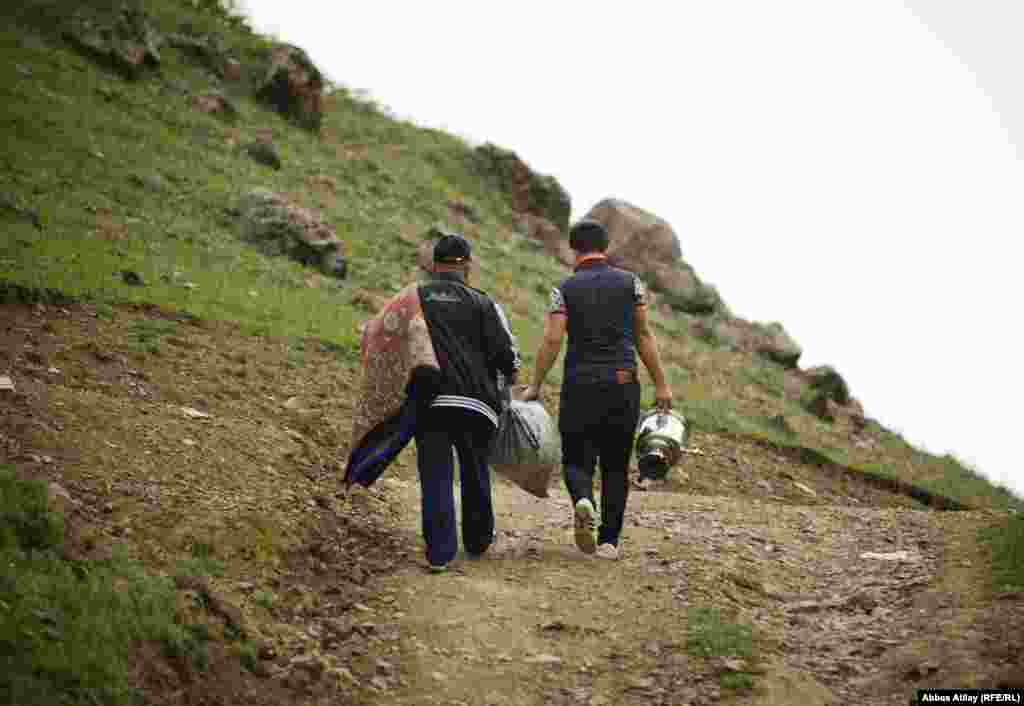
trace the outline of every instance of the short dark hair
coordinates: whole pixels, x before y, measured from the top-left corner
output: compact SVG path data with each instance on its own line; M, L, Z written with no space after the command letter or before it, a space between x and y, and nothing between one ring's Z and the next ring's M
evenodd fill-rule
M569 244L572 249L580 253L605 252L609 244L609 238L607 230L600 222L593 220L581 220L572 226L569 235Z
M433 252L433 258L435 262L447 264L459 264L471 260L471 248L467 240L458 234L452 233L444 233L435 244Z

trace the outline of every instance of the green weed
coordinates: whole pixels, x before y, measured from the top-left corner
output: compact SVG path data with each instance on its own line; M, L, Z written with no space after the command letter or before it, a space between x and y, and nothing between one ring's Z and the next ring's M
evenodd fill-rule
M753 633L751 627L729 621L716 609L708 607L693 607L688 610L687 641L687 651L691 656L707 658L716 657L727 657L748 660L754 657ZM750 688L752 684L752 676L743 672L724 673L720 679L721 687L732 689Z

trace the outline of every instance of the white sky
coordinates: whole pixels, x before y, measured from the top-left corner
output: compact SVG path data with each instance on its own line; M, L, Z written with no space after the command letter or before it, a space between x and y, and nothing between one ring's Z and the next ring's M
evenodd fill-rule
M690 2L433 2L326 3L321 0L242 0L257 29L303 47L332 80L370 94L403 118L516 150L536 170L556 176L572 196L575 219L606 195L620 197L664 217L679 234L684 257L705 281L715 284L735 313L750 320L780 321L805 350L800 366L831 363L843 374L869 415L933 453L951 453L1024 496L1024 472L1014 404L1023 396L1017 328L1023 297L1017 244L1024 232L1024 89L1019 78L1024 59L1024 2L979 0L809 0Z

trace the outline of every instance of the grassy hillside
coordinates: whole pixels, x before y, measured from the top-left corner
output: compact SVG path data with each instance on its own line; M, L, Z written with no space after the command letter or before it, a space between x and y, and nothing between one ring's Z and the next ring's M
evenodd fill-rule
M0 582L30 581L55 587L49 607L34 604L24 582L15 602L0 595L0 656L9 667L27 640L37 647L33 664L48 664L50 633L103 635L84 615L63 624L46 612L66 603L87 537L76 536L69 551L52 537L37 487L23 488L17 479L45 473L15 452L19 432L81 453L64 478L91 488L100 503L123 487L136 488L175 475L158 523L142 496L102 512L133 528L134 557L109 556L89 585L135 586L137 598L131 606L101 595L112 622L142 613L106 642L155 641L184 663L202 664L226 655L251 665L256 648L217 607L216 591L200 585L189 593L198 619L184 626L162 607L173 576L182 588L197 574L211 581L243 570L266 576L289 564L322 510L340 507L332 495L348 440L352 382L358 371L358 327L382 299L416 278L416 250L434 224L462 230L473 240L479 263L474 282L504 304L530 367L540 339L548 292L568 271L516 227L510 199L481 171L472 146L451 135L401 121L339 86L330 90L320 131L302 130L251 97L274 45L227 16L212 1L152 0L140 3L157 33L215 37L243 67L240 82L224 82L192 53L164 45L159 69L133 81L74 50L60 33L73 11L100 21L121 5L106 1L13 0L0 5L0 291L8 331L23 331L46 365L58 368L66 389L39 394L59 407L63 425L38 431L30 421L42 405L6 419L3 457L16 471L0 470L0 549L18 573L0 573ZM1023 502L951 458L928 455L872 421L861 431L843 420L827 423L803 409L799 380L777 364L694 337L670 308L652 312L670 382L701 454L689 457L689 492L742 493L786 458L826 477L861 476L884 488L924 499L938 497L976 508L1024 508ZM321 213L345 243L348 277L333 280L286 258L266 256L241 240L237 209L242 193L253 187L269 188ZM55 680L69 704L83 694L115 694L129 669L122 653L103 653L102 665L83 653L69 676L55 667L0 686L28 696ZM128 407L110 394L130 366L151 417L105 426ZM999 586L1019 586L1019 526L1013 532L995 535ZM238 114L223 119L190 108L189 97L215 88L231 100ZM269 132L284 164L276 171L251 160L240 147ZM247 619L274 616L275 604L303 602L282 592L247 596ZM24 303L86 307L62 315L65 323L33 323ZM214 410L216 421L199 435L181 418L181 406ZM742 483L727 485L724 460L743 467ZM212 631L230 644L212 656L205 650ZM285 478L269 472L295 462L305 475ZM370 505L349 516L373 519L387 510ZM42 389L41 384L17 378L19 389ZM548 385L549 404L556 406L556 385ZM14 366L13 352L0 365Z
M475 170L472 149L457 137L397 120L340 87L329 94L320 135L301 130L250 99L251 85L225 83L184 51L164 47L159 74L132 83L71 50L56 31L70 3L26 1L6 5L0 52L3 62L4 141L0 151L3 196L10 203L39 212L43 230L6 208L0 278L7 286L56 291L97 302L148 302L209 319L234 321L253 334L295 338L314 337L337 345L351 362L357 347L357 324L368 315L366 302L395 291L414 277L416 246L435 222L463 229L474 239L481 264L475 281L505 304L524 351L530 356L538 343L547 291L566 271L515 229L507 198ZM659 310L654 317L675 391L695 429L746 435L814 449L840 464L890 475L978 505L1005 506L1011 499L951 458L935 457L912 448L898 436L872 424L869 442L853 446L848 430L822 422L798 406L799 393L787 392L781 367L692 338L670 310ZM324 279L292 261L265 257L241 242L233 211L243 190L258 186L273 189L321 212L346 244L350 275L345 281ZM271 42L227 23L220 14L169 1L145 4L157 31L217 35L254 77L264 64ZM188 94L213 88L225 91L235 101L239 117L228 121L189 109ZM238 150L260 129L271 131L285 167L278 172L256 163ZM466 227L455 219L448 202L469 205L479 221ZM118 274L125 269L140 274L145 286L131 286ZM767 420L782 414L796 433L783 433ZM110 3L78 3L97 15Z

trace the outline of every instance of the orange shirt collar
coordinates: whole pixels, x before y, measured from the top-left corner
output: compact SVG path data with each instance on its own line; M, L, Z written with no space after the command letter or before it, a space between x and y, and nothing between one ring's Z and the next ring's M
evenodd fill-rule
M577 256L575 262L575 269L590 262L603 261L607 261L607 254L603 253L590 253Z

